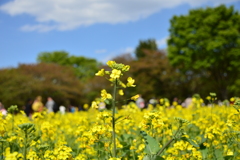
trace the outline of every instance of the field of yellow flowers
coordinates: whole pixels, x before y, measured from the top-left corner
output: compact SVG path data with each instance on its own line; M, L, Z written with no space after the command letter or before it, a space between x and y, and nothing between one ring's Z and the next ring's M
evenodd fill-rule
M107 78L113 87L112 94L108 93L104 88L101 92L101 97L92 102L91 107L86 111L62 114L58 113L37 112L29 119L22 110L18 114L14 114L18 109L16 105L10 107L6 116L0 113L0 159L11 160L116 160L240 160L240 99L234 98L230 106L218 106L213 103L216 98L216 93L210 93L208 99L211 105L207 107L202 105L203 100L199 97L193 97L191 105L187 108L174 104L172 108L169 108L170 104L166 98L159 100L159 104L154 107L149 105L147 109L139 109L135 103L133 102L123 106L117 106L118 103L116 94L123 95L126 87L135 87L135 81L132 77L128 77L126 83L121 80L122 75L130 69L130 66L110 61L106 63L110 67L110 71L102 69L95 75ZM99 104L103 102L111 106L110 110L105 109L99 110ZM140 95L135 95L129 99L136 100Z
M116 117L118 117L116 123L116 157L112 158L112 114L109 110L99 111L96 109L91 109L84 111L62 115L58 113L47 114L47 112L37 113L33 115L32 119L27 118L24 113L15 115L9 113L6 117L0 114L1 121L0 126L0 151L1 159L11 160L18 159L24 159L24 155L27 159L36 160L40 159L59 160L73 159L78 160L97 159L101 160L106 159L144 159L148 155L152 155L147 148L151 148L151 152L157 152L173 138L173 137L182 121L181 133L180 137L175 137L158 158L167 160L180 159L186 160L205 159L209 160L232 159L240 159L240 115L236 109L232 106L227 106L199 107L199 103L192 103L191 107L187 109L177 105L175 109L169 109L159 104L155 109L151 106L145 110L139 110L135 103L131 103L116 111ZM151 143L157 142L157 146L151 146Z

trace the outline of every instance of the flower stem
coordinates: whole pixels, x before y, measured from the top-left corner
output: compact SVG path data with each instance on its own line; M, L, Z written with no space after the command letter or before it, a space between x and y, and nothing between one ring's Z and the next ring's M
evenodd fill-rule
M2 146L1 144L2 156L1 155L2 159L3 160L4 158L4 154L3 156L4 152L3 149L4 151L3 142L1 142Z
M157 155L161 155L162 152L176 139L176 136L180 130L180 129L182 126L182 124L180 124L172 139L169 140L161 149L157 154Z
M24 160L27 160L27 143L28 139L27 130L25 131L25 135L24 148L24 152L23 150L24 154Z
M114 83L113 93L112 106L112 130L113 128L112 135L113 149L112 153L113 151L113 157L116 157L116 140L115 125L115 111L116 105L115 107L116 97L116 92L117 84L117 80L115 80Z
M14 132L14 113L12 113L12 132Z

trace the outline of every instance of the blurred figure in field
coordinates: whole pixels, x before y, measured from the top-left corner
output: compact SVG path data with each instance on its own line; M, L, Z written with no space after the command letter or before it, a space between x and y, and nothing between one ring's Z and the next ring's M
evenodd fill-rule
M69 108L69 112L73 113L77 111L76 107L71 105Z
M136 101L136 106L137 104L138 108L143 109L145 106L145 102L141 95L139 95L139 97Z
M192 103L192 99L191 96L188 96L185 100L181 105L183 106L181 107L188 108L191 103Z
M61 105L59 108L59 110L61 114L65 114L66 112L66 107Z
M156 99L157 98L152 98L149 100L149 104L150 104L154 107L156 107L157 103L158 103Z
M44 107L43 103L42 102L42 97L41 96L37 96L32 105L32 108L34 112L42 112Z
M47 101L45 105L48 111L48 113L54 112L55 101L51 98L53 97L48 97Z
M5 117L7 115L7 111L2 103L0 101L0 111Z
M27 117L31 117L32 112L33 112L32 108L33 100L32 99L28 99L26 102L25 106L24 111L27 116Z
M99 104L99 108L98 108L100 111L106 109L106 104L104 102L100 102Z

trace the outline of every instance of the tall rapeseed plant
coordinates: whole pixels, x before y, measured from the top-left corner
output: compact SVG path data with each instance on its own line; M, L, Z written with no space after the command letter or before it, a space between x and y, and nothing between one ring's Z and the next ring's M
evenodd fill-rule
M122 82L121 79L124 73L125 72L129 71L130 67L129 65L125 65L121 63L117 63L114 61L108 61L107 64L111 69L111 71L106 71L103 69L102 69L96 73L96 76L103 76L107 79L108 79L111 84L112 82L113 89L112 94L108 93L104 88L101 92L101 100L102 102L107 101L111 101L112 103L112 141L113 145L112 154L113 157L116 157L116 134L115 127L117 119L115 116L116 112L116 102L117 102L116 98L116 94L119 93L119 95L124 95L124 91L121 89L129 87L134 87L137 85L134 85L135 80L131 77L128 77L127 82L127 83ZM98 103L95 101L92 102L92 107L97 108L98 108ZM132 99L137 99L138 97L138 95L134 96L133 95Z

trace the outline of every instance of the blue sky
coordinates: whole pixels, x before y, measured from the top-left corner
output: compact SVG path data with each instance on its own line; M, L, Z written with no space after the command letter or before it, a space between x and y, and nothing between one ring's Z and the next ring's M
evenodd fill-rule
M94 58L101 62L105 62L114 57L124 53L133 53L140 40L154 39L157 41L159 49L166 48L166 40L169 34L168 30L170 26L169 20L175 15L187 14L190 9L209 6L212 7L222 4L226 4L227 6L234 5L235 9L240 10L240 0L170 0L166 1L162 0L71 0L0 0L0 68L12 67L16 67L20 64L24 63L26 64L35 63L39 53L44 52L49 52L62 50L68 52L70 55L83 56L90 58Z

